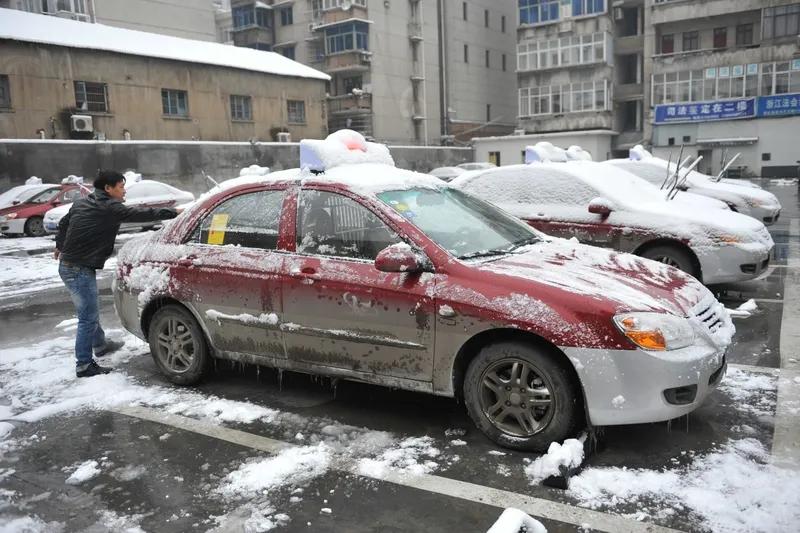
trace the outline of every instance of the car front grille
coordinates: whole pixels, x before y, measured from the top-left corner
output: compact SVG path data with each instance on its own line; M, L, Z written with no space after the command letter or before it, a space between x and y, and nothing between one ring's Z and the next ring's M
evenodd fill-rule
M692 310L692 314L707 330L712 335L722 328L725 324L724 307L710 294L696 305Z

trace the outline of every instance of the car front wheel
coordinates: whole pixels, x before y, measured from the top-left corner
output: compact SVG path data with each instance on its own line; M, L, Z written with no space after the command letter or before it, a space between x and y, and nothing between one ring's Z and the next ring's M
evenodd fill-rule
M46 233L44 226L42 217L30 217L26 222L24 228L25 234L32 237L40 237L45 235Z
M180 385L191 385L200 381L207 373L210 363L210 356L203 332L193 315L184 308L176 305L166 305L157 311L151 321L148 333L148 338L152 356L157 366L170 382Z
M662 245L652 247L639 254L643 257L675 267L693 276L698 277L699 273L695 267L689 253L675 246Z
M582 393L572 374L556 355L542 349L521 342L502 342L487 346L472 360L466 372L463 391L468 413L480 430L499 445L514 449L530 451L546 451L551 442L560 442L573 436L583 426Z

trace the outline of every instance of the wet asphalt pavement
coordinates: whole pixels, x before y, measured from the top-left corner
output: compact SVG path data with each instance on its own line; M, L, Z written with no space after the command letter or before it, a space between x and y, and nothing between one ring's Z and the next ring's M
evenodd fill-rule
M3 509L0 499L0 514L39 516L43 521L61 523L66 531L121 531L132 524L147 532L207 531L218 525L213 516L228 515L228 521L218 531L243 531L248 501L241 502L243 519L237 521L235 508L212 490L224 476L249 459L267 454L246 446L114 412L87 410L59 415L17 427L12 435L26 446L0 454L0 488L16 492L11 504ZM403 436L429 435L443 453L436 476L571 505L575 503L565 491L531 484L523 473L524 460L535 456L504 450L505 455L491 454L500 450L473 427L462 405L450 399L347 382L336 383L299 374L221 363L213 376L197 388L201 393L230 400L239 400L297 415L298 425L226 424L231 428L281 441L291 441L295 433L316 431L299 421L323 419ZM275 531L486 531L503 511L501 507L332 469L307 483L299 494L291 487L279 488L265 496L276 510L289 516ZM724 393L717 390L691 415L666 423L604 428L594 452L587 458L586 465L662 469L689 458L680 451L708 452L746 426L767 449L771 448L775 419L758 410L744 411ZM770 187L784 206L779 222L769 228L776 243L774 266L764 279L712 288L729 308L754 297L760 310L748 319L736 319L737 334L726 358L730 364L760 367L757 371L781 368L780 339L789 247L797 244L798 235L790 235L791 220L800 217L797 186ZM69 302L52 303L0 311L2 343L21 346L47 339L57 324L74 314ZM129 360L124 370L143 384L168 386L147 354ZM102 462L102 473L81 485L66 485L64 467L92 458ZM659 525L684 531L702 530L697 517L686 511L658 520ZM593 530L565 514L562 521L537 517L552 532ZM106 290L101 320L107 330L121 328ZM124 475L126 468L141 467L135 479ZM453 444L452 429L466 445ZM637 509L621 507L615 511L634 514ZM763 401L775 405L774 390ZM2 477L2 468L13 468L13 474ZM133 517L131 524L118 517Z

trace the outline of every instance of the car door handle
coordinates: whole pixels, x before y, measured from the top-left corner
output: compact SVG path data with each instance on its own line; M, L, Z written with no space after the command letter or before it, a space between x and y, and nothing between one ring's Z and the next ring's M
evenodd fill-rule
M291 277L298 279L315 280L320 279L320 275L317 272L313 267L303 267L302 269L296 268L291 270L290 273Z
M194 265L194 262L196 258L196 256L187 256L181 258L176 261L176 264L181 267L190 267Z

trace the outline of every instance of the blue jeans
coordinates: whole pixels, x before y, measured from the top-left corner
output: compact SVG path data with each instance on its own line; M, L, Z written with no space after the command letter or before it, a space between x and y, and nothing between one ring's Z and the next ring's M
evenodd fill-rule
M59 265L59 274L70 294L77 311L78 323L75 346L76 366L77 370L84 370L93 360L93 349L102 350L106 343L105 334L99 322L99 307L96 274L94 269L77 265L61 263Z

